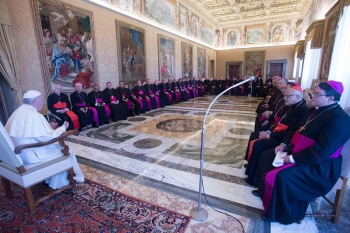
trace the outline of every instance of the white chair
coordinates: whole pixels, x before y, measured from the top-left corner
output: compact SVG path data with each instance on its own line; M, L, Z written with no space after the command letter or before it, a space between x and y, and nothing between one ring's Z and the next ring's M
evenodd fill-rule
M64 190L71 187L75 186L76 182L73 178L75 174L74 173L68 147L64 142L64 138L72 134L76 134L78 132L73 130L66 132L59 137L47 142L44 142L19 146L15 148L11 139L2 124L0 122L0 174L4 187L5 192L8 199L13 198L10 183L10 181L24 188L29 208L30 213L35 213L35 208L39 203ZM24 149L44 146L53 143L58 141L62 148L62 152L65 156L56 157L46 162L35 164L23 164L22 160L18 154ZM57 190L51 190L45 196L41 197L37 200L34 200L31 187L57 174L68 170L68 177L70 184Z
M331 221L336 224L337 224L339 219L343 200L346 187L349 176L350 168L350 140L348 140L344 146L341 152L342 158L343 158L342 163L342 168L340 177L338 181L331 191L325 196L322 197L333 207ZM350 108L343 109L350 115ZM335 192L335 197L331 198L332 195L333 197ZM330 200L333 199L334 201Z

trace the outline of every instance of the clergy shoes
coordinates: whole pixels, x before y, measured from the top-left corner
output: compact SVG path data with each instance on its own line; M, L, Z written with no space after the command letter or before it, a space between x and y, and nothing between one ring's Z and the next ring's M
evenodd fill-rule
M98 128L99 126L95 123L93 124L92 125L93 128Z

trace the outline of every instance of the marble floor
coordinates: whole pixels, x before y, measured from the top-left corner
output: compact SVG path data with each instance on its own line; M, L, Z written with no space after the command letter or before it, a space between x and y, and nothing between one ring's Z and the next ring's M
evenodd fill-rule
M87 178L97 181L128 194L184 214L188 215L191 208L197 205L199 181L199 162L201 142L201 132L205 111L214 97L207 96L152 111L95 129L84 130L79 136L71 136L68 140L68 144L75 152ZM204 139L204 182L205 198L203 197L203 207L210 213L207 221L200 223L192 220L186 232L243 232L242 226L235 219L215 211L208 205L207 201L216 209L234 216L242 223L245 232L327 232L330 228L336 231L345 220L337 225L331 224L329 219L315 219L307 216L300 224L294 224L286 226L276 223L270 224L259 219L263 209L261 200L250 193L254 188L244 183L244 156L248 138L254 127L255 110L260 99L249 100L247 96L238 98L223 96L213 106L207 118ZM312 204L309 209L310 214L316 208ZM318 202L317 208L321 207ZM324 209L330 208L325 205Z

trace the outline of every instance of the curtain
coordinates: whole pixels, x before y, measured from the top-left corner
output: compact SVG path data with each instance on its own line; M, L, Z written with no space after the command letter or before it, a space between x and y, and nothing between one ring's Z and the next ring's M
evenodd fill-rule
M299 63L299 59L297 57L297 51L295 54L294 61L293 74L293 78L295 79L299 78L297 76L297 70Z
M343 108L350 107L350 71L349 67L350 55L350 42L349 38L350 32L350 6L345 6L343 12L343 14L338 24L338 29L336 35L333 49L331 62L328 80L334 80L343 82L344 90L341 99L339 103Z
M321 49L311 49L311 47L312 39L309 41L307 41L306 48L305 56L304 60L302 76L301 85L303 89L307 89L311 88L312 83L313 79L317 79L319 75L320 66L321 60Z

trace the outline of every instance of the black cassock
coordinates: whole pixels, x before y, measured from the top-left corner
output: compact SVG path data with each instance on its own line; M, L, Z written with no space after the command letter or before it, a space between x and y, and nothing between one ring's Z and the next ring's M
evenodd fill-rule
M282 169L278 171L272 189L270 202L263 201L266 206L265 211L265 215L273 221L277 221L284 224L290 224L304 218L306 211L311 200L324 195L328 193L335 184L340 176L342 160L342 156L330 158L350 137L350 131L345 129L350 128L350 116L337 104L333 104L324 107L320 107L317 111L313 108L308 111L298 125L295 135L300 131L301 136L314 140L315 144L304 148L293 153L292 150L297 148L291 142L292 135L285 137L281 142L288 145L286 149L289 155L293 155L295 165ZM274 169L272 162L275 156L273 148L264 152L261 157L259 162L257 174L259 180L258 184L260 197L264 199L265 186L264 182L269 181L270 171ZM301 146L300 142L295 144ZM304 138L301 142L305 143Z
M146 95L150 98L152 107L152 109L156 109L157 107L157 105L155 97L151 95L154 95L152 88L152 85L150 84L146 84L145 83L144 88L146 92ZM153 93L151 94L150 95L150 90Z
M171 105L173 101L173 100L169 98L169 96L167 92L168 92L167 88L166 83L160 83L159 86L161 93L161 94L165 96L166 100L166 105Z
M91 107L95 108L98 114L99 124L99 125L103 125L105 123L109 124L109 120L106 113L105 107L101 105L104 103L106 104L106 98L103 92L102 91L94 92L96 91L91 91L88 95L89 103Z
M142 101L143 106L143 110L141 108L141 111L146 111L152 110L151 106L148 105L146 98L146 91L144 87L143 86L139 86L138 85L134 86L133 90L133 94L135 95L137 99ZM142 99L139 98L141 97Z
M127 107L125 103L125 106L120 99L120 97L115 89L110 89L106 88L103 92L106 98L106 104L108 104L111 112L111 120L115 122L119 120L126 120L128 115L127 111ZM114 103L111 103L111 101L119 101L119 103L118 104Z
M84 92L80 92L79 94L76 90L75 92L71 93L70 97L72 106L73 106L72 110L78 117L80 125L80 129L81 128L94 123L95 124L97 123L93 121L93 113L91 109L87 109L89 110L85 113L80 110L83 106L89 107L89 103L87 94Z
M53 93L48 97L47 101L47 105L50 112L60 118L62 120L55 119L57 122L59 127L63 125L64 121L67 121L69 124L69 128L68 126L67 130L71 130L74 128L73 125L72 121L69 116L65 113L61 113L57 112L57 110L61 110L63 108L55 108L53 105L59 102L63 102L66 103L66 109L67 107L70 111L71 109L71 104L67 95L63 93L60 93L60 95L55 94L57 93Z
M163 94L160 88L160 85L153 84L151 87L152 87L152 91L159 97L160 105L162 107L164 107L166 104L167 98L164 93Z
M129 116L138 115L140 115L141 110L140 107L139 103L132 97L134 96L133 94L130 90L129 88L119 87L116 90L117 95L120 97L120 101L128 110L128 112ZM129 102L129 100L132 104L132 109L130 109L128 108Z
M247 166L245 174L248 175L247 183L257 186L258 180L257 181L256 171L259 161L261 154L265 151L269 149L274 148L280 144L284 137L285 137L289 134L294 134L300 121L303 117L308 108L305 101L303 100L291 106L290 105L290 109L280 121L279 124L275 124L269 129L271 132L269 139L264 139L255 141L252 148L252 152ZM251 135L248 143L246 155L245 159L248 160L249 143L253 140L259 139L259 131L254 131ZM284 126L289 126L286 130Z

